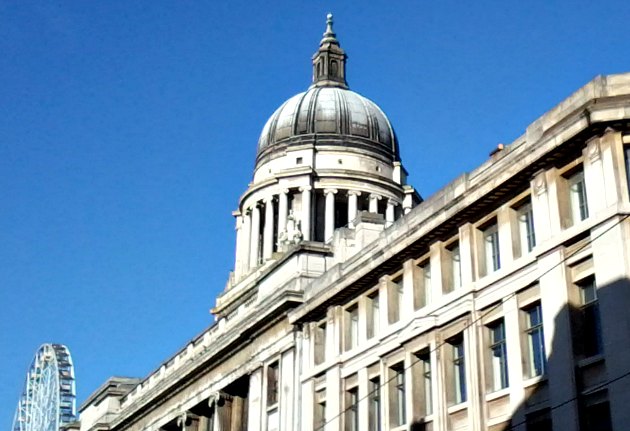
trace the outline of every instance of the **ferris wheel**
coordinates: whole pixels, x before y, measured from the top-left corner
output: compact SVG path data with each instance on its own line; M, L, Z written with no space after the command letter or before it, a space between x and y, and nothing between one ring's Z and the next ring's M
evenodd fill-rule
M74 369L69 351L66 346L58 344L44 344L38 349L27 373L23 391L18 403L13 422L12 431L58 431L63 425L68 424L76 420Z

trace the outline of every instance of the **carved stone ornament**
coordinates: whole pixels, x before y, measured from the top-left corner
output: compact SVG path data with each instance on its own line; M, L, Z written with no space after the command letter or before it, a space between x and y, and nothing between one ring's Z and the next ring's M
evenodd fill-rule
M534 189L537 195L541 195L547 191L547 187L546 180L544 174L545 173L539 173L534 179L533 183Z
M588 144L586 148L586 154L590 161L596 161L600 159L601 151L600 153L599 140L597 137L596 139L592 139Z

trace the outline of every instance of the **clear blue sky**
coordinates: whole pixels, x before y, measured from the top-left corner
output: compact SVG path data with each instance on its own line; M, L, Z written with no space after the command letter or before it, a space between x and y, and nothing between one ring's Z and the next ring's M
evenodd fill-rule
M348 55L348 80L352 89L376 101L390 117L399 136L402 155L413 185L427 197L457 176L478 166L498 142L509 143L524 132L525 126L597 75L630 71L629 1L552 1L280 1L269 2L103 1L0 0L0 362L0 428L9 428L28 364L41 342L67 343L75 360L79 403L111 375L144 376L213 321L208 312L225 283L233 262L234 225L231 214L251 177L257 139L265 120L283 100L307 88L311 76L310 61L324 30L325 13L333 11L337 34Z

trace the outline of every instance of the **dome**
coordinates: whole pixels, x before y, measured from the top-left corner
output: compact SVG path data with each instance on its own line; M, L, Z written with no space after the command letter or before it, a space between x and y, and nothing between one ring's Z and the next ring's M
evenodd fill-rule
M357 93L341 87L325 86L313 86L308 91L295 95L282 104L269 119L264 127L258 142L258 154L272 150L276 147L283 147L287 145L307 143L311 138L314 142L315 135L321 136L325 144L352 146L380 153L392 160L399 160L397 139L390 122L381 109L373 102Z
M363 152L368 152L390 162L400 160L397 140L391 124L381 109L372 101L349 89L346 80L346 54L340 46L332 27L332 15L327 16L327 27L318 50L312 58L313 68L313 82L307 91L293 96L281 105L268 120L264 127L258 142L257 165L262 161L284 153L289 146L309 145L324 146L341 146Z

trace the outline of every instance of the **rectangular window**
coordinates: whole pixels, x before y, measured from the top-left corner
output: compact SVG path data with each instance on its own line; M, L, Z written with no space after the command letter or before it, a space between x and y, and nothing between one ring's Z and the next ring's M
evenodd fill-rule
M359 415L358 406L359 402L358 389L359 388L355 387L350 389L346 392L346 398L345 421L345 431L359 431Z
M388 320L389 324L397 322L400 318L401 314L401 310L404 304L403 299L403 293L404 289L402 276L396 279L391 281L388 287Z
M538 411L526 414L526 431L552 431L551 410L547 408Z
M325 427L326 421L326 395L325 390L315 391L313 423L313 427L315 431L323 431Z
M326 358L326 322L321 322L315 327L314 340L314 362L316 366L324 362Z
M418 309L424 307L430 302L431 288L431 266L429 260L425 260L414 268L414 290L414 309Z
M432 414L433 410L432 399L432 376L430 350L426 349L416 354L416 360L412 368L415 388L414 391L414 395L417 399L414 400L414 404L418 407L418 414L422 417L424 417Z
M465 358L463 334L460 334L447 341L451 351L452 385L452 391L451 404L457 404L466 402L467 398L466 372L465 365Z
M505 325L503 319L501 319L487 326L490 342L489 349L491 366L490 369L492 376L490 389L493 391L497 391L506 388L508 385L508 371L507 352L505 332Z
M390 414L390 422L391 426L395 427L404 425L406 422L406 401L405 372L403 362L391 368L392 375L390 390L391 403Z
M370 379L369 383L368 414L368 425L369 431L381 431L381 411L380 380L379 376L374 378Z
M536 244L532 206L530 202L526 202L517 209L517 213L520 248L521 256L523 256L531 252Z
M582 170L579 170L566 179L567 181L569 189L569 197L571 213L571 219L573 224L586 219L589 215L586 191L584 179L584 174Z
M380 322L380 313L379 292L377 289L375 292L367 297L367 337L370 338L378 334L379 330Z
M486 274L489 274L500 269L500 255L499 242L498 227L496 223L486 227L483 232L485 252Z
M524 334L526 338L527 353L526 374L529 378L545 374L546 370L546 356L544 342L544 331L542 317L542 309L540 303L535 303L522 310L524 314L525 322L525 329Z
M358 307L356 304L346 309L346 317L345 321L346 325L345 332L345 351L350 350L356 347L358 343L359 333L359 318Z
M279 362L274 362L267 367L267 407L275 406L278 402L279 369Z
M583 349L582 352L585 357L593 356L603 352L600 314L598 303L597 289L594 277L590 277L578 285L580 293L580 314L581 320L580 325L582 330L581 337Z
M450 278L447 291L449 292L459 288L462 284L461 269L461 263L460 250L459 246L456 242L455 244L450 246L447 250L450 258Z
M581 397L580 402L580 415L581 429L585 431L613 431L607 391L604 390Z

